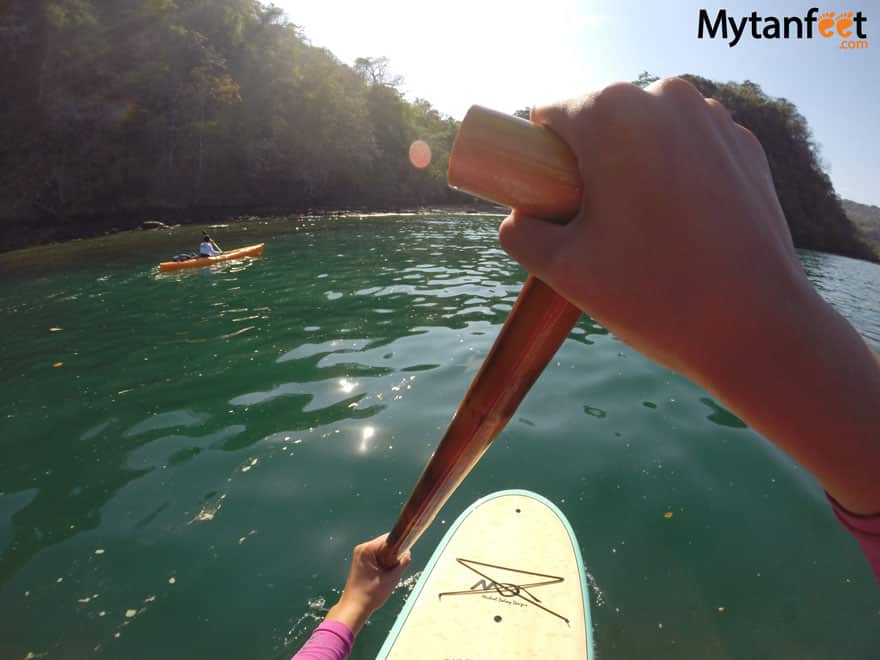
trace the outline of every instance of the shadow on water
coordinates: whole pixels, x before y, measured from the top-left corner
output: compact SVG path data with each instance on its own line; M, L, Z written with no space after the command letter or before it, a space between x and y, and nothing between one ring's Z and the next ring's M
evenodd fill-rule
M32 452L25 442L6 447L6 451L16 456L16 465L0 468L0 478L5 494L33 489L37 492L30 502L12 515L12 538L0 555L0 587L43 549L62 542L82 532L97 528L101 521L100 510L127 483L151 471L127 469L124 465L128 452L143 444L120 445L115 438L104 436L90 439L89 445L78 444L77 439L64 443L51 452ZM83 479L83 469L88 462L88 479Z
M715 424L731 428L747 428L747 425L741 421L738 417L716 402L708 398L700 398L700 402L710 409L711 413L706 419Z

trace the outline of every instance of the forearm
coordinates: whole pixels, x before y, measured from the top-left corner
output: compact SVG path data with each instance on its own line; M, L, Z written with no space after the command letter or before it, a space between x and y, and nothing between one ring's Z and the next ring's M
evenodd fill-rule
M348 601L344 595L328 612L325 621L337 621L344 624L356 635L359 633L371 613L365 606Z
M319 625L292 660L345 660L350 654L354 641L354 635L348 627L338 622L326 620Z
M695 380L712 392L753 428L782 449L812 473L832 496L850 511L860 514L880 514L880 359L849 323L832 308L808 284L785 303L791 307L759 321L743 318L730 340L736 346L725 359L696 374Z
M409 552L404 553L395 567L387 570L378 564L377 554L384 546L388 535L386 534L354 547L352 554L352 563L347 582L339 600L330 610L316 632L296 658L337 659L347 657L354 640L371 614L385 602L399 583L400 577L411 561ZM318 632L322 633L321 638L315 638ZM343 646L339 647L338 641L343 642Z

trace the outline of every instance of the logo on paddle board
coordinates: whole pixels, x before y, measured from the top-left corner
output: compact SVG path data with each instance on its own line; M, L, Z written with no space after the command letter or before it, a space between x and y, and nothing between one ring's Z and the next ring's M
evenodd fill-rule
M569 619L542 604L541 599L533 593L536 589L562 583L565 578L556 576L491 564L456 557L457 562L481 578L467 590L440 593L439 598L446 596L456 596L479 595L522 607L534 606L569 624ZM505 581L511 579L509 573L533 578L522 583Z

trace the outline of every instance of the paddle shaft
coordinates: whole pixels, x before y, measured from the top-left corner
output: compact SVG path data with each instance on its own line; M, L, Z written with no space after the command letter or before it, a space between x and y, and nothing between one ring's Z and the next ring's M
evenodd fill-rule
M576 323L581 311L536 278L529 276L489 353L458 408L448 428L406 502L379 556L382 566L393 567L401 553L413 545L502 429ZM517 209L532 216L563 223L578 212L581 196L581 183L576 160L564 143L547 129L527 121L473 105L461 125L449 160L448 185L479 197Z

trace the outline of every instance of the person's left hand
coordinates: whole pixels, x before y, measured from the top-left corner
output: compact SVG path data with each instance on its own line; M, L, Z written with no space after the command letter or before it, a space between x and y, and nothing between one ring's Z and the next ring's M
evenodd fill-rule
M411 562L409 550L400 558L396 567L386 570L380 566L377 555L384 545L387 533L370 541L360 544L353 549L352 562L348 578L339 602L330 609L326 619L339 621L347 625L356 635L371 614L383 605L399 583L401 575Z

